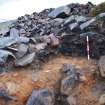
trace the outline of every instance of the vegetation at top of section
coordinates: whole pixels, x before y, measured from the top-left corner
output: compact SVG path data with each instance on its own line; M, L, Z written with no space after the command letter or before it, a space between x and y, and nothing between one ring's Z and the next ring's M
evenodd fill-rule
M90 16L95 16L103 12L105 12L105 2L103 2L93 8L92 9L90 12Z

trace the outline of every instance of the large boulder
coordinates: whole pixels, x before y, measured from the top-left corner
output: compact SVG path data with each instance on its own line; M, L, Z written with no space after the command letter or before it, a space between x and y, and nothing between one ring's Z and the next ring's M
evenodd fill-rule
M60 7L59 7L54 10L50 13L49 12L48 16L54 18L60 17L59 18L63 17L63 15L67 15L65 16L69 15L70 11L70 8L67 6L62 6Z

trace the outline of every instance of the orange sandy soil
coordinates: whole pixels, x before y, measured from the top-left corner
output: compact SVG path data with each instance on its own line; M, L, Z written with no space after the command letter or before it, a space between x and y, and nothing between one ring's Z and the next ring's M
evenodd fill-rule
M77 97L77 105L99 105L97 102L97 97L91 92L91 88L92 86L95 82L94 78L93 80L92 72L97 69L97 62L94 60L92 60L88 61L87 58L80 58L60 55L56 57L55 57L42 65L42 70L38 70L37 72L33 72L34 67L35 65L33 64L27 67L23 68L17 68L16 71L11 72L3 74L0 75L0 88L3 88L7 90L9 94L9 95L13 96L16 100L14 101L10 101L6 102L2 99L0 99L0 105L25 105L26 102L33 89L37 89L47 87L51 90L54 91L58 91L59 87L59 82L61 78L61 72L60 68L62 67L62 64L66 63L76 65L77 68L81 69L81 72L83 72L86 79L85 82L81 83L80 84L77 88L76 87L75 93ZM34 81L32 80L35 79Z

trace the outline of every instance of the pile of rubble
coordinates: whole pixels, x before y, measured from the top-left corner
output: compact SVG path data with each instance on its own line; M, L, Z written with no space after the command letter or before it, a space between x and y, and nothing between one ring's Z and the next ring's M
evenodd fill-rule
M0 41L0 65L5 64L6 60L7 61L8 57L12 57L14 60L15 58L14 62L15 66L24 66L28 64L32 63L33 60L37 58L43 60L48 56L51 54L57 54L58 52L71 54L73 56L86 56L87 52L86 51L86 36L89 36L90 50L90 56L95 58L99 58L100 56L105 54L105 47L104 49L105 44L105 40L104 33L105 33L104 28L104 22L103 18L105 17L105 13L100 13L98 16L94 17L89 17L89 13L92 8L96 6L90 2L85 5L79 4L72 4L64 6L59 7L55 9L47 9L39 13L34 12L32 15L26 15L18 18L11 26L8 30L1 34ZM102 18L103 24L99 24L99 23L100 18L101 20Z

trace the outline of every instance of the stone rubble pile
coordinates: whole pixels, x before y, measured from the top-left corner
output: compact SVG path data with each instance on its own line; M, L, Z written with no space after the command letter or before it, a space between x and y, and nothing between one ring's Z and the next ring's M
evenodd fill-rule
M105 39L104 35L105 31L104 26L104 21L105 13L100 13L98 16L94 17L89 17L89 13L92 8L96 6L89 2L85 5L81 4L72 4L64 6L59 7L55 9L46 9L43 11L39 13L34 12L33 14L19 17L10 27L8 32L4 31L5 32L1 34L0 41L0 64L5 64L8 58L8 57L12 57L12 59L14 59L15 66L25 66L29 64L36 58L43 60L48 56L51 54L56 54L59 52L63 53L67 53L73 56L85 56L87 55L86 48L86 38L87 34L89 36L90 50L90 56L94 58L99 58L100 56L105 54ZM99 20L102 19L101 23L99 24L98 20ZM101 24L102 22L103 20L103 24Z

